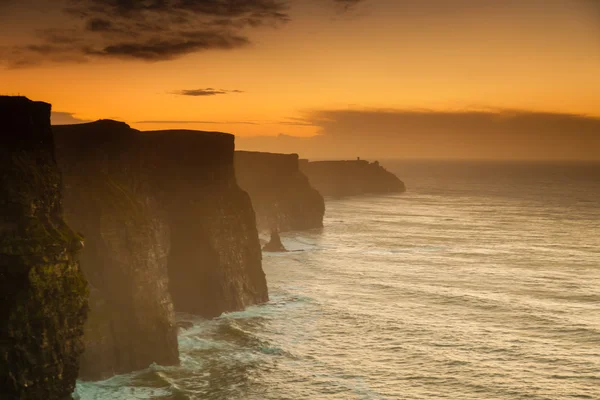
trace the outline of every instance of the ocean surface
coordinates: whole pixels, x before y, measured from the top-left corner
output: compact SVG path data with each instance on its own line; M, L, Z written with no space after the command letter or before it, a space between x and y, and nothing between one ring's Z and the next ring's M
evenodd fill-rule
M328 199L324 230L283 234L283 241L293 253L264 255L264 266L270 289L270 303L208 321L181 314L178 319L195 322L193 327L180 333L181 367L153 366L146 370L100 382L78 384L77 394L82 400L103 399L428 399L485 400L600 399L600 164L539 164L382 162L406 182L408 190L405 194Z

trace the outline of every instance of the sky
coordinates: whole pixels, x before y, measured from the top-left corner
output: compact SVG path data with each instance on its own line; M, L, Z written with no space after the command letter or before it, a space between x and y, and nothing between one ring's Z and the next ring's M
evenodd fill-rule
M107 118L124 121L141 130L180 128L232 132L238 136L238 147L292 151L299 145L309 157L348 157L360 153L370 157L600 159L600 0L123 0L0 0L0 94L20 95L53 103L53 123L70 123Z

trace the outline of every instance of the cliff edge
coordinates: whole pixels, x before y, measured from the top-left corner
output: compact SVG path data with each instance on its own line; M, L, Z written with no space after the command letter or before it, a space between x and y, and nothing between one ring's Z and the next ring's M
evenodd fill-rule
M61 200L61 176L55 161L52 131L50 125L50 104L31 101L23 97L2 97L0 99L0 122L2 126L0 139L0 399L34 399L65 400L73 392L78 372L79 357L83 349L82 340L84 323L86 319L88 288L74 255L82 245L82 239L63 222Z

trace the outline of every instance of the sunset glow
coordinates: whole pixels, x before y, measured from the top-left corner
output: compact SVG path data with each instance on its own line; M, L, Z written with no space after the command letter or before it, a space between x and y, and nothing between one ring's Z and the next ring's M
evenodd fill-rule
M352 109L371 108L459 110L489 107L583 114L600 116L600 15L594 3L576 0L507 2L501 7L479 1L455 1L451 7L446 1L403 2L388 1L367 1L345 12L318 2L294 3L289 10L290 21L276 28L264 27L249 31L250 45L235 50L210 50L168 61L106 60L92 59L82 63L65 61L5 69L0 76L0 90L6 94L21 94L53 103L53 111L72 113L77 119L90 120L108 118L123 120L140 129L187 128L233 132L240 136L285 134L303 136L316 134L319 127L291 124L296 118L309 119L311 112L323 109ZM39 24L8 24L1 27L3 45L35 39L35 30L54 26L52 21L39 20ZM177 95L174 91L214 88L244 92L198 97ZM7 9L3 20L23 12L15 6Z

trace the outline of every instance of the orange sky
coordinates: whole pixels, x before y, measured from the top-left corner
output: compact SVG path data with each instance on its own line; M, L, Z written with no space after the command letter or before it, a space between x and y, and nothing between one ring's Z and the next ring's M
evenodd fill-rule
M116 59L94 59L85 63L64 62L0 69L0 93L19 94L52 103L54 111L73 113L77 119L111 118L125 121L140 129L186 128L232 132L242 136L257 135L313 135L318 127L287 123L317 110L377 108L451 110L478 109L487 107L584 114L600 116L600 7L587 0L534 0L491 2L480 0L408 0L365 0L355 8L343 13L322 1L298 1L290 3L290 21L276 28L264 27L247 30L252 44L242 48L199 52L168 61L150 62ZM35 36L33 29L52 25L52 20L12 8L13 20L0 28L2 46L26 42ZM196 97L177 95L173 91L209 88L244 91L240 93ZM218 123L145 123L138 121L213 121ZM60 20L59 12L54 9L50 14ZM24 23L14 23L17 16Z

